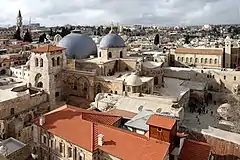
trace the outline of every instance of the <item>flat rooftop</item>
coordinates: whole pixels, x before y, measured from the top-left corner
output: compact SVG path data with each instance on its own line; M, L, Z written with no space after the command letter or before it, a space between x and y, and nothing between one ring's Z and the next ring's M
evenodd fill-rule
M139 97L135 95L124 96L113 94L105 93L101 93L96 96L97 102L94 102L95 107L101 110L103 110L110 106L117 109L122 110L128 111L130 112L137 113L142 110L144 110L161 113L171 113L173 116L178 114L179 112L182 108L172 108L173 104L176 99L171 97L160 96L150 95L144 95L140 97Z
M2 141L2 143L5 147L6 145L7 151L7 155L9 155L18 150L24 147L25 145L25 144L11 137L7 139Z

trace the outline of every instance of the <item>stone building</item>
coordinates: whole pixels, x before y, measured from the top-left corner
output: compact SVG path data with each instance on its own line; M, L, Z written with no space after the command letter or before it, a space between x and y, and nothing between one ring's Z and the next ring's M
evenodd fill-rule
M225 47L223 48L178 48L175 50L171 50L171 54L174 55L175 59L175 66L180 66L180 67L184 66L187 67L192 66L190 67L207 68L234 68L234 69L238 67L240 62L240 50L239 46L234 46L231 39L228 37L226 37L225 42Z
M164 116L153 115L148 119L147 124L149 127L149 132L144 135L139 134L118 128L121 117L108 114L91 111L88 111L77 108L71 106L65 105L35 120L33 127L34 142L33 145L33 157L46 160L55 159L63 160L67 159L78 160L92 160L96 159L113 160L117 160L124 159L128 160L138 159L167 160L177 158L183 159L187 156L203 156L198 160L203 160L208 159L210 155L211 147L207 144L189 140L182 134L177 133L177 125L175 120ZM192 147L201 148L201 149L188 152Z

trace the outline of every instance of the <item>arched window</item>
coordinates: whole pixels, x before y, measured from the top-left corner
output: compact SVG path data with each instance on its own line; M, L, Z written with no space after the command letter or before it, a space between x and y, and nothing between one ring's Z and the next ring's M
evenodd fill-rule
M198 58L195 58L195 63L198 63Z
M38 88L43 88L43 83L41 82L40 81L37 85Z
M108 52L108 58L112 58L112 53L110 52Z
M38 67L38 62L39 64L38 59L39 58L36 58L35 61L35 66Z
M190 63L192 63L192 56L190 59Z
M215 58L214 63L217 64L217 59L216 60Z
M97 94L102 92L102 88L101 85L97 85L97 90L96 88Z
M207 63L207 58L205 58L205 63Z
M188 63L189 59L190 58L186 57L186 63Z
M55 60L56 59L52 58L52 67L56 66L55 65Z
M212 59L210 57L209 63L212 64Z
M101 57L101 52L99 52L99 57Z
M117 90L116 92L115 90L115 94L118 94Z
M201 63L203 63L203 58L201 58Z
M60 57L57 57L57 65L60 65Z
M180 61L180 57L179 58L178 56L177 61Z
M10 114L13 115L14 115L14 108L11 108L10 110Z
M123 53L124 52L120 51L120 58L123 58Z
M181 59L182 63L184 61L184 57L182 57Z
M40 67L43 67L43 59L41 57L40 62Z

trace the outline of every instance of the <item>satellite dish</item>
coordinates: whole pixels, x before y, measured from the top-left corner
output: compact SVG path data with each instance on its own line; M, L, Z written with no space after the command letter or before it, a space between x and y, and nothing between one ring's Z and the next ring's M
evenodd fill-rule
M138 109L139 113L140 112L142 111L144 106L141 105Z
M163 108L159 108L156 110L157 113L161 113L162 109Z

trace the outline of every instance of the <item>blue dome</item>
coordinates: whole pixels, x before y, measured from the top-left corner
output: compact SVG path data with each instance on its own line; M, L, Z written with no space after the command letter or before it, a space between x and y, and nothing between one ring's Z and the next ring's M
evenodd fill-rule
M97 47L94 41L88 36L84 34L74 33L70 33L59 41L58 46L65 48L66 48L66 54L67 58L72 59L78 59L87 58L91 55L93 55L97 56Z
M100 43L100 48L120 48L125 47L125 43L123 39L118 35L116 34L110 33L105 36L103 38Z

